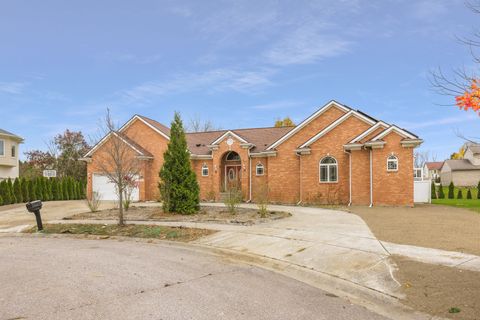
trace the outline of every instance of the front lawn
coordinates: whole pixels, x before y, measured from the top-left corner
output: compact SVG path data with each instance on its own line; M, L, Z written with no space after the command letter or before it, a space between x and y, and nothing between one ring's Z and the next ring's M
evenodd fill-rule
M432 204L451 206L469 209L480 213L480 200L478 199L432 199Z
M215 232L211 230L179 227L175 227L148 225L136 225L128 224L124 226L99 224L45 224L42 233L51 234L72 234L95 235L104 237L117 236L144 238L149 238L185 242L192 241ZM34 227L23 232L27 233L36 233L38 228Z

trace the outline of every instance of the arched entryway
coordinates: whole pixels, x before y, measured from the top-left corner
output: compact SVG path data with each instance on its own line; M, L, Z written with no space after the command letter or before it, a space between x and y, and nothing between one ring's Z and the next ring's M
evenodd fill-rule
M222 158L221 167L221 185L222 191L226 191L233 187L240 189L241 187L241 183L242 167L240 155L234 151L229 151L224 154Z

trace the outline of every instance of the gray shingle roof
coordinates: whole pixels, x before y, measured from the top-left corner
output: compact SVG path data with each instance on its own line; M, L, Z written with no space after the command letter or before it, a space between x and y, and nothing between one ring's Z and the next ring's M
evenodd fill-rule
M480 170L480 165L473 165L469 160L463 159L459 159L461 160L446 160L445 163L446 164L450 167L452 171L457 171L476 170Z

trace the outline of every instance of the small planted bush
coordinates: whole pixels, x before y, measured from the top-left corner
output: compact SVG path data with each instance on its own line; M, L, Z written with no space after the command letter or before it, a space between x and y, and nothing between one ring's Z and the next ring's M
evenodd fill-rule
M455 197L454 192L455 186L454 188L454 184L452 181L449 185L448 190L448 199L454 199Z
M436 188L435 183L432 179L431 190L431 199L437 199ZM440 188L442 188L441 186Z
M463 194L461 189L459 189L457 195L457 199L463 199Z
M470 189L468 189L466 197L468 199L472 199L472 194Z
M438 195L438 199L445 199L444 189L443 186L440 186Z

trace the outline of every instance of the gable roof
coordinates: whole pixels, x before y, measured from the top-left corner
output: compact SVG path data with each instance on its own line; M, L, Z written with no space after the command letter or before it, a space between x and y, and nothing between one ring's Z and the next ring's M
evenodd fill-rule
M254 145L250 151L252 153L264 152L269 145L293 129L295 127L268 127L266 128L253 128L229 130L213 131L207 132L187 133L186 136L189 150L192 154L201 155L208 155L212 153L208 146L229 132L231 132Z
M371 119L373 118L368 117L363 114L352 109L344 115L332 123L317 134L299 147L301 149L307 147L320 138L351 117L354 116L370 125L374 125L376 121Z
M353 139L348 143L351 143L360 142L361 140L365 138L370 134L376 130L381 127L385 128L385 129L389 127L389 124L386 123L382 121L378 121L377 123L359 135Z
M170 129L166 126L154 120L147 117L136 114L128 121L117 131L122 132L132 124L135 120L139 120L141 121L148 126L168 140L170 140Z
M471 143L467 145L467 149L470 149L471 150L473 154L480 154L480 144L477 144Z
M88 152L84 157L85 158L89 157L101 146L108 141L109 138L113 135L117 137L123 142L129 146L132 149L140 156L142 157L153 158L152 154L137 143L125 135L119 132L113 132L113 131L109 133L101 140L91 149Z
M440 170L442 167L444 163L445 162L426 162L425 164L429 170Z
M230 130L226 132L210 144L215 145L219 143L226 137L230 135L234 137L238 140L243 143L248 143L248 141L247 141L243 138L234 132Z
M418 136L415 135L404 129L402 129L394 125L392 125L386 129L378 134L378 135L371 139L371 141L377 141L381 139L392 132L396 132L397 133L405 138L412 139L418 139Z
M0 128L0 135L3 136L8 136L16 140L22 141L25 140L21 137L10 132Z
M445 164L449 166L452 171L463 171L476 170L480 170L480 165L474 165L469 161L465 159L461 159L455 160L450 159L445 161Z
M277 147L281 144L299 131L319 116L325 112L332 107L335 107L346 113L352 109L339 103L333 100L332 100L309 117L306 119L293 129L277 140L270 145L266 150L271 150Z

